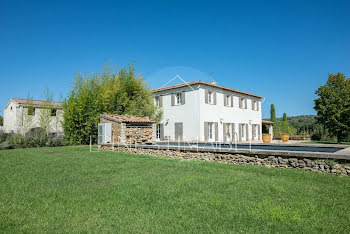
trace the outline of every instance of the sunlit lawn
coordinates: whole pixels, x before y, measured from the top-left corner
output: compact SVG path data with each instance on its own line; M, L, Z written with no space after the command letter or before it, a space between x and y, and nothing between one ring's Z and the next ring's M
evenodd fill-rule
M77 232L141 232L145 233L232 232L268 233L273 232L293 232L298 233L333 232L350 233L350 177L346 177L295 170L270 168L255 166L237 166L212 162L188 161L158 157L121 154L114 152L90 153L87 146L71 147L24 149L0 151L0 233L36 232L43 233L62 232L66 233Z

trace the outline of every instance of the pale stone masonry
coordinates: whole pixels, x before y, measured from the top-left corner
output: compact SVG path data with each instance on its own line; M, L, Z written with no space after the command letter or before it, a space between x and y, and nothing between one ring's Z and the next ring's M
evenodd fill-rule
M111 139L105 143L123 143L127 144L142 143L150 143L155 140L156 135L155 130L155 122L147 118L142 118L134 116L126 115L110 115L104 114L100 116L100 124L111 123ZM99 131L99 136L107 133L100 133Z

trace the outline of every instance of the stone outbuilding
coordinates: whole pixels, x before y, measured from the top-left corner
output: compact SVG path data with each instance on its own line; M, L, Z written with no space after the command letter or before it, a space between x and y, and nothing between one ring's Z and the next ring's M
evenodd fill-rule
M147 117L142 117L144 118L128 115L123 115L102 114L100 117L100 122L98 126L98 144L119 143L133 144L136 143L149 143L155 141L156 135L156 127L155 122Z

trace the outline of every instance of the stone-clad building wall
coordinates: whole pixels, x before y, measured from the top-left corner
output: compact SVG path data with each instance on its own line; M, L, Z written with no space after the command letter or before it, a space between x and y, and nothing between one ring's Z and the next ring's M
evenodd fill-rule
M155 124L154 124L147 126L140 127L134 126L128 126L127 127L125 123L118 123L114 121L108 120L104 118L100 118L100 123L111 123L112 125L112 138L114 143L124 143L128 144L141 143L148 143L153 141L155 137Z

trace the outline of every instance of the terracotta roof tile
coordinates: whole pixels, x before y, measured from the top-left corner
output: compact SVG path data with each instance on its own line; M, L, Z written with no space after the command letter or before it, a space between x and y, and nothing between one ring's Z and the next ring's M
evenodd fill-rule
M147 117L140 117L129 115L117 115L107 114L103 114L99 117L104 118L113 121L125 123L154 123L156 122L152 120Z
M262 98L262 96L249 93L241 91L226 87L211 83L202 81L200 80L196 80L198 81L193 81L170 86L160 88L151 90L154 92L154 93L167 90L178 88L185 87L189 85L195 85L200 84L209 86L224 90L232 92L250 96L258 98Z
M64 102L49 102L41 100L29 100L31 101L33 106L40 107L41 107L48 104L46 103L48 103L53 106L59 108L63 108L64 106ZM11 98L11 102L12 101L19 104L26 105L28 104L29 99L23 99L15 98Z

